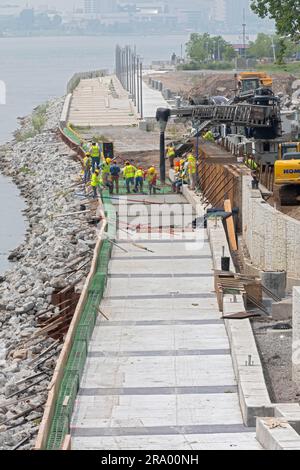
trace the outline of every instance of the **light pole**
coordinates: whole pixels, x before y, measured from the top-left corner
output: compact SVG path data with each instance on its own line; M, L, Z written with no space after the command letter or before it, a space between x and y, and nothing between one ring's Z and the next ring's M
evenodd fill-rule
M193 124L193 126L196 130L196 171L197 185L199 181L199 175L198 171L199 165L199 132L200 134L199 127L199 121L194 121Z
M165 132L168 121L171 114L170 109L166 108L158 108L156 114L156 119L159 123L160 129L160 179L162 183L165 183L166 176L165 165Z

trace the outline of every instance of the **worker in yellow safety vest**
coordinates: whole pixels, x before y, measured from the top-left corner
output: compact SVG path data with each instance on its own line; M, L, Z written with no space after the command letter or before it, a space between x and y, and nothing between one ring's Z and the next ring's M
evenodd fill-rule
M215 138L214 140L214 135L211 130L207 131L203 136L203 138L204 140L214 142Z
M110 168L111 160L110 158L106 158L102 164L101 166L102 170L102 176L104 185L105 184L107 183L110 175Z
M101 154L99 145L95 142L93 142L91 146L90 152L92 160L92 172L94 173L96 168L99 169L100 169L100 156Z
M149 190L149 194L151 195L153 190L153 192L155 195L156 193L157 186L156 188L158 174L154 166L151 166L148 170L146 175L148 183Z
M97 199L98 191L100 196L103 188L103 182L102 177L99 170L97 169L96 169L91 178L91 185L93 189L93 197Z
M168 159L169 157L170 167L170 168L174 168L174 160L176 156L176 154L175 147L173 145L169 145L167 148L166 155Z
M190 189L193 190L195 189L196 179L196 167L197 169L196 163L196 159L193 154L189 154L187 158L188 166L188 172L190 184Z
M130 185L132 185L133 186L135 182L135 176L136 170L137 170L135 166L131 165L129 161L126 161L125 166L123 169L123 173L126 183L126 187L127 193L130 193Z
M248 167L252 170L256 170L258 169L258 165L257 164L253 158L249 157L246 161L247 162L245 162Z
M83 160L84 181L85 185L86 184L90 181L91 175L91 157L89 152L87 152Z
M138 192L138 191L142 192L143 191L144 175L144 170L140 167L136 170L135 175L135 187L134 192Z

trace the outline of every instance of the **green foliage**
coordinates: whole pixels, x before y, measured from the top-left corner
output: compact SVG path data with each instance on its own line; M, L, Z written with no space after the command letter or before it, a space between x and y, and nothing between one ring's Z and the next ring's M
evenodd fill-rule
M37 107L32 116L32 118L31 123L33 128L36 133L41 133L46 123L47 117L46 115L47 111L47 105L44 104Z
M276 64L264 64L256 66L256 69L259 70L271 72L275 73L278 72L285 72L291 74L300 74L300 62L293 62L289 63L280 65L278 63Z
M34 130L38 133L41 133L46 122L46 116L40 115L33 115L32 120L32 126Z
M282 38L277 35L273 36L268 35L263 33L259 33L255 42L251 42L247 53L249 57L253 57L258 59L274 57L274 52L277 59L277 63L281 64L284 62L284 58L290 58L294 56L299 49L299 47L296 43L291 40L287 38Z
M46 103L37 107L34 111L31 118L31 128L28 128L17 130L14 135L17 142L22 142L27 140L27 139L35 137L37 134L41 133L46 123L47 119L47 115L46 115L48 107Z
M258 14L262 18L269 17L275 20L278 33L282 36L287 36L294 40L300 40L300 4L299 0L252 0L251 6L254 12Z
M272 37L264 33L259 33L255 42L251 42L247 54L250 57L259 58L257 59L264 58L268 58L273 56Z
M26 175L30 175L34 176L35 174L35 172L29 169L27 165L22 166L19 170L19 172Z
M191 62L197 64L197 63L217 61L229 61L233 59L236 55L236 53L232 46L228 43L220 36L210 36L207 32L202 35L197 33L192 33L188 42L186 45L186 49L187 55Z
M22 142L27 140L28 139L35 137L36 133L33 129L31 130L24 131L20 130L17 130L14 135L17 142Z

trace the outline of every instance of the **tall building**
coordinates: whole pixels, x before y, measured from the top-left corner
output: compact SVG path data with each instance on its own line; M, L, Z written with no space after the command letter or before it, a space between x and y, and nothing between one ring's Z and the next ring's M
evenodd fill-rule
M220 22L226 22L228 13L227 7L226 0L214 0L212 16L213 16L213 20Z
M112 13L116 11L117 7L117 0L84 0L84 10L86 14L95 14L108 13Z

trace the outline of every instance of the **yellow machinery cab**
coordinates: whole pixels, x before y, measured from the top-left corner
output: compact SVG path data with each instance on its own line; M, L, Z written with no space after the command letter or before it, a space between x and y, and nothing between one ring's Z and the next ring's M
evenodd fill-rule
M274 168L275 184L300 184L300 142L291 142L289 143L283 143L279 145L279 159L275 163Z
M241 72L240 74L236 75L238 92L243 93L249 92L260 88L267 88L271 89L273 84L272 78L263 72Z

